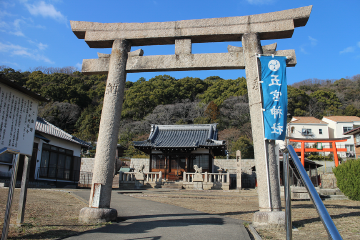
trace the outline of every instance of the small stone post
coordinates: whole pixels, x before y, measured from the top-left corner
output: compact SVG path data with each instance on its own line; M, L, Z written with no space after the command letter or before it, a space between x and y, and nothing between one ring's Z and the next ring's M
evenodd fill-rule
M79 219L80 222L86 222L88 223L95 222L115 221L117 217L117 213L116 209L111 209L110 204L112 187L114 163L116 152L122 105L125 87L126 75L126 65L129 51L131 47L129 42L124 39L117 39L113 41L112 50L110 57L109 69L103 105L95 160L89 207L81 209ZM101 184L100 193L94 192L94 188L95 184ZM93 203L98 204L98 208L93 208Z
M236 152L236 174L237 172L236 181L236 186L238 190L241 190L242 189L241 174L242 176L241 165L241 152L242 151L238 150Z
M26 202L27 194L28 183L30 167L31 157L27 156L26 155L24 159L23 172L22 177L20 194L19 199L19 205L17 219L17 224L20 225L24 222L24 218Z
M245 33L242 37L243 48L248 92L252 131L254 146L254 150L256 166L256 171L258 187L259 211L254 214L253 222L255 226L277 227L279 226L283 227L285 224L285 214L281 210L280 191L278 181L278 172L275 153L275 140L264 140L264 126L262 118L262 99L260 89L260 79L256 54L262 54L262 49L259 36L257 33ZM265 157L265 150L266 152L267 160Z

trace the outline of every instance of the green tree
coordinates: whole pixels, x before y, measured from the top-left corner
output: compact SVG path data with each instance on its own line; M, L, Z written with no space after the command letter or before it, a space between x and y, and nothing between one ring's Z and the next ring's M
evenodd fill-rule
M337 185L342 192L343 192L345 196L349 197L349 199L353 200L360 201L360 159L356 159L358 160L348 160L337 167L333 169L334 174L337 180Z
M14 81L21 86L25 85L26 81L27 81L27 77L30 73L29 72L25 72L23 73L19 71L15 71L14 69L6 67L7 66L0 66L0 77L11 81Z
M157 105L161 105L172 104L185 99L195 100L197 95L203 92L206 88L206 84L201 79L188 77L177 80L167 75L159 75L147 81L143 78L140 79L129 88L126 92L122 115L123 118L138 120L142 120L145 116L153 111Z
M243 78L238 78L235 80L230 80L232 79L227 80L219 79L209 87L208 88L203 94L199 95L199 98L203 100L201 101L204 103L208 103L212 101L214 101L215 104L219 106L223 103L223 101L230 97L235 96L242 96L246 94L247 94L247 88L246 79L242 77Z
M347 116L357 116L359 112L360 111L353 106L354 105L348 105L344 110L344 115Z
M298 89L291 86L288 86L288 112L289 112L291 116L302 116L306 115L306 110L307 110L310 98L303 90Z
M319 102L324 103L326 107L335 106L333 107L338 108L342 105L339 99L334 92L333 92L329 90L318 90L310 94L311 99L312 98L314 98Z
M75 125L75 126L77 128L77 132L73 134L79 138L83 140L90 141L96 141L99 130L100 119L101 117L102 104L101 104L97 106L90 105L83 111L82 111L81 115Z
M194 124L207 124L211 123L211 119L208 117L202 116L200 116L194 119Z
M341 115L341 110L338 108L342 106L342 105L339 99L335 93L333 91L329 90L318 90L310 94L310 96L309 107L308 107L310 115L318 118L322 118L325 115Z
M244 159L253 159L254 157L254 152L253 145L249 138L246 137L246 136L242 136L238 138L237 141L233 142L230 151L230 156L234 157L234 159L236 155L236 151L239 150L241 151L241 157Z

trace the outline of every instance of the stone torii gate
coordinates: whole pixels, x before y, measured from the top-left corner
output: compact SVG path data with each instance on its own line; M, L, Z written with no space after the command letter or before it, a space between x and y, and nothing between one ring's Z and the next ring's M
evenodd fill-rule
M71 26L74 33L79 39L84 39L90 48L112 48L111 54L98 54L99 59L84 59L82 69L83 74L93 74L108 73L107 81L101 118L90 199L88 208L83 208L80 212L80 221L91 222L111 221L116 219L117 215L116 209L110 209L110 204L113 175L113 170L126 77L126 73L141 72L225 69L245 69L248 89L249 104L256 165L259 199L259 211L255 213L253 221L255 225L273 226L284 225L285 214L281 210L281 206L277 164L275 157L275 141L264 140L264 128L262 118L262 106L257 59L257 54L270 54L288 56L287 66L292 67L296 65L296 59L294 50L276 51L276 44L261 46L260 40L291 38L295 28L305 26L311 13L312 6L270 13L246 16L165 22L135 23L103 23L76 21L71 21ZM228 47L228 53L192 54L191 43L216 42L226 41L242 41L242 47ZM175 44L175 55L144 56L141 49L130 53L131 46L156 45L166 44Z

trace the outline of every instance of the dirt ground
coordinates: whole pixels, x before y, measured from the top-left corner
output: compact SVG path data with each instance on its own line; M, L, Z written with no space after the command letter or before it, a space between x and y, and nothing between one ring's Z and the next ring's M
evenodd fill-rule
M13 204L11 210L11 218L8 239L55 239L79 233L88 230L100 227L102 225L78 225L78 216L80 209L87 206L87 204L67 192L50 190L45 190L29 189L28 191L25 215L24 220L25 225L20 227L15 227L17 215L20 189L15 189L13 197ZM8 188L0 188L0 232L3 228L4 218L8 193Z
M165 203L212 214L216 214L224 216L243 220L251 222L252 218L254 212L258 211L258 202L256 190L228 191L198 191L180 190L176 192L145 192L141 194L131 194L131 196L144 199ZM311 201L292 201L292 218L294 230L293 231L293 239L303 239L310 240L329 239L323 225ZM329 200L324 202L327 209L339 231L343 239L360 239L360 202L348 200ZM258 229L258 232L263 239L277 239L281 240L286 239L286 232L283 230L262 230ZM283 201L282 206L285 206Z
M27 208L25 215L25 225L21 227L11 226L8 239L54 239L76 234L88 230L100 227L103 225L79 225L77 221L79 210L88 204L68 192L56 190L46 190L28 189ZM203 212L239 219L251 222L253 214L258 210L258 200L256 190L228 191L203 191L181 190L161 192L149 190L146 190L138 194L129 194L130 196L174 205ZM292 201L292 215L293 225L296 229L293 230L293 239L304 239L309 240L328 239L326 232L311 201ZM360 202L348 200L330 200L324 202L329 212L343 239L360 239ZM286 239L286 235L284 230L257 230L263 239ZM8 191L7 188L0 188L0 230L2 228ZM15 190L11 219L11 223L15 225L17 214L19 189Z

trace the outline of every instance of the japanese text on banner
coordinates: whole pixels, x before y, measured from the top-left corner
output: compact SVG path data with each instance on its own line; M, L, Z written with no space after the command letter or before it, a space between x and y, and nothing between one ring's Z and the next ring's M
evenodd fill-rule
M260 56L261 70L262 91L263 99L263 109L265 138L273 140L284 140L286 132L287 110L287 92L286 69L286 57L273 56Z

